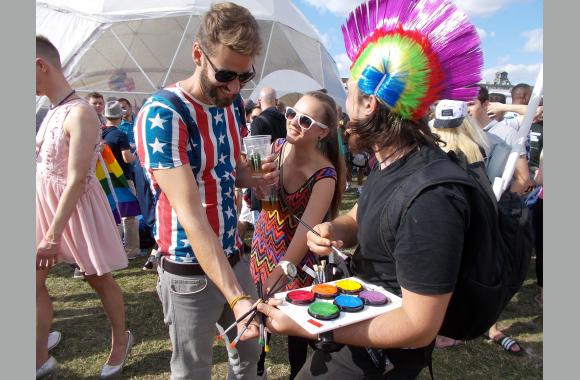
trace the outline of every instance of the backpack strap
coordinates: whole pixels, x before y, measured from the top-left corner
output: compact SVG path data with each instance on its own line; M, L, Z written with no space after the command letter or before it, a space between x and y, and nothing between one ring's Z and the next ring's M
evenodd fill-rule
M450 183L465 185L471 187L476 187L473 181L461 167L450 159L446 158L441 158L430 162L410 175L407 180L403 181L388 199L382 213L380 220L381 239L386 250L392 257L393 249L386 236L394 237L401 221L412 204L415 199L426 189L436 185Z
M153 96L156 100L169 106L176 111L184 122L187 128L188 134L188 141L190 145L192 150L194 150L194 145L192 140L193 132L193 126L196 125L187 107L183 101L174 93L165 89L161 89L153 94Z

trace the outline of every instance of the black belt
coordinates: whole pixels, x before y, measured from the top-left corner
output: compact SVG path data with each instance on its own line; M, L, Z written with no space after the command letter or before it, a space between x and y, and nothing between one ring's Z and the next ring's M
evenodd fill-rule
M196 275L206 275L202 268L200 264L180 263L168 260L164 256L161 262L161 266L163 270L175 275L189 276ZM227 257L228 261L232 267L239 262L240 258L240 253L237 249L235 253Z

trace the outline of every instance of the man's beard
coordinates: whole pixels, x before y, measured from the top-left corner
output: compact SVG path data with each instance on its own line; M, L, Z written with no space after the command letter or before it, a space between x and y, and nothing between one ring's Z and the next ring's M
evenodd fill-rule
M207 65L202 65L201 69L202 71L200 77L200 84L201 90L204 96L211 100L214 105L221 108L229 106L233 103L235 97L230 98L228 97L220 98L218 94L218 90L220 86L214 86L209 79L207 72Z

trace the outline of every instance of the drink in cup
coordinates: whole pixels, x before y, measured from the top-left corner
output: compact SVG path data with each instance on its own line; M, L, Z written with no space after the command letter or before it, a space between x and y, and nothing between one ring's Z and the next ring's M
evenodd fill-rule
M264 196L260 199L261 205L263 210L267 211L272 211L278 207L278 193L276 185L270 185L265 188Z
M258 135L256 136L249 136L244 138L243 140L246 157L250 165L252 172L252 177L256 178L260 178L264 173L261 166L264 158L270 155L271 145L271 135Z

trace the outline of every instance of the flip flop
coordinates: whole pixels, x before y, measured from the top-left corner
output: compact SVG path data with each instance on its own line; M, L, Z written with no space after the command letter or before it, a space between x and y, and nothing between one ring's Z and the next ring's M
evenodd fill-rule
M513 355L518 356L523 356L525 353L524 349L521 346L517 341L513 339L506 335L503 335L501 338L497 339L493 339L489 336L488 339L495 343L499 345L507 352ZM520 349L519 351L514 351L513 349L516 344Z

